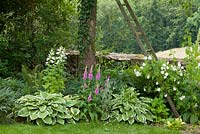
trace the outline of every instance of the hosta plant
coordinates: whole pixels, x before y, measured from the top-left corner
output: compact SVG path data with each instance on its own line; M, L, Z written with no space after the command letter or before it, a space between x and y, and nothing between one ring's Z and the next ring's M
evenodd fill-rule
M65 97L65 99L63 98L61 94L51 94L44 92L40 92L39 94L35 95L29 95L23 96L19 99L16 101L15 108L15 113L16 117L23 117L27 118L27 121L34 122L39 125L41 124L54 125L58 123L59 124L63 124L66 122L72 122L74 118L75 119L78 120L77 117L79 113L79 109L75 108L71 108L75 105L75 102L69 101L66 100L70 100Z
M127 123L132 124L135 122L143 123L147 123L147 121L153 121L153 117L152 113L148 110L149 105L151 101L151 99L142 97L138 97L139 93L136 92L134 88L127 88L129 89L125 89L121 94L118 94L114 95L114 98L112 108L111 117L119 122L123 121L124 122L129 122Z

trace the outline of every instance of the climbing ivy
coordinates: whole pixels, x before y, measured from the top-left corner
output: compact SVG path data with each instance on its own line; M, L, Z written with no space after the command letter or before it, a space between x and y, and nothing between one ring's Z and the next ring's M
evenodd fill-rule
M89 35L89 21L91 17L93 7L95 6L95 1L97 0L80 0L80 4L78 10L79 8L80 13L79 20L80 21L79 24L78 39L78 43L79 51L82 52L86 49L85 48L90 45L91 39Z

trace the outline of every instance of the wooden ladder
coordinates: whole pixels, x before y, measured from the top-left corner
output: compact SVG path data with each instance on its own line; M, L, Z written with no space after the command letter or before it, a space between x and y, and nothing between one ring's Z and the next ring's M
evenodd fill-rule
M158 59L153 48L152 47L143 29L140 25L138 20L137 19L137 18L132 9L128 1L127 0L123 0L123 4L121 1L122 0L116 0L117 4L119 7L123 16L124 16L124 18L128 25L131 31L135 37L138 44L140 48L145 56L152 55L156 60ZM127 13L128 10L129 13L130 15L130 18ZM127 10L126 12L126 8Z
M142 51L145 56L149 56L149 55L153 56L155 60L159 60L158 59L153 48L152 48L151 44L148 39L143 29L140 25L140 24L129 3L128 0L121 0L116 0L117 4L119 7L123 16L129 27L131 31L135 37L138 44ZM170 96L168 94L166 98L175 116L176 117L178 118L179 117L179 113L178 113L174 104ZM129 12L129 17L127 13L127 12ZM121 1L122 1L124 2L122 3Z

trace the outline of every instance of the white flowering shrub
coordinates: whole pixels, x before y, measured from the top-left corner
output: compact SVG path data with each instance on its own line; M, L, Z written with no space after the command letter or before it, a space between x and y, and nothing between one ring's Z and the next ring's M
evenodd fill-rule
M57 93L61 91L65 88L66 74L65 68L64 67L65 61L67 57L66 56L66 52L65 48L61 46L56 50L51 49L50 53L49 54L47 59L46 60L46 68L43 72L43 80L44 84L43 85L44 89L48 91L50 93Z
M164 61L146 60L142 65L138 66L139 65L134 66L133 73L134 80L133 82L135 87L139 89L141 91L140 92L152 93L156 93L163 94L165 97L165 93L171 94L175 94L178 89L179 91L182 85L180 84L183 80L184 78L184 74L185 70L179 61L177 64L169 64L169 62Z

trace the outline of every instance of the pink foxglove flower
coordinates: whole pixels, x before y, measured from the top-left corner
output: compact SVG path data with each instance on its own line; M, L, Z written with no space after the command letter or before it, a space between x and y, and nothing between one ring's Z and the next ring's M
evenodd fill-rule
M100 80L101 75L100 72L100 65L98 71L96 75L96 80Z
M91 93L88 97L88 102L92 101L92 96Z
M96 95L100 94L99 93L99 89L100 88L96 87L95 92Z
M83 75L83 79L86 80L87 78L87 67L86 65L85 70Z
M88 77L91 81L93 77L92 70L93 72L93 65L92 65L89 72Z

